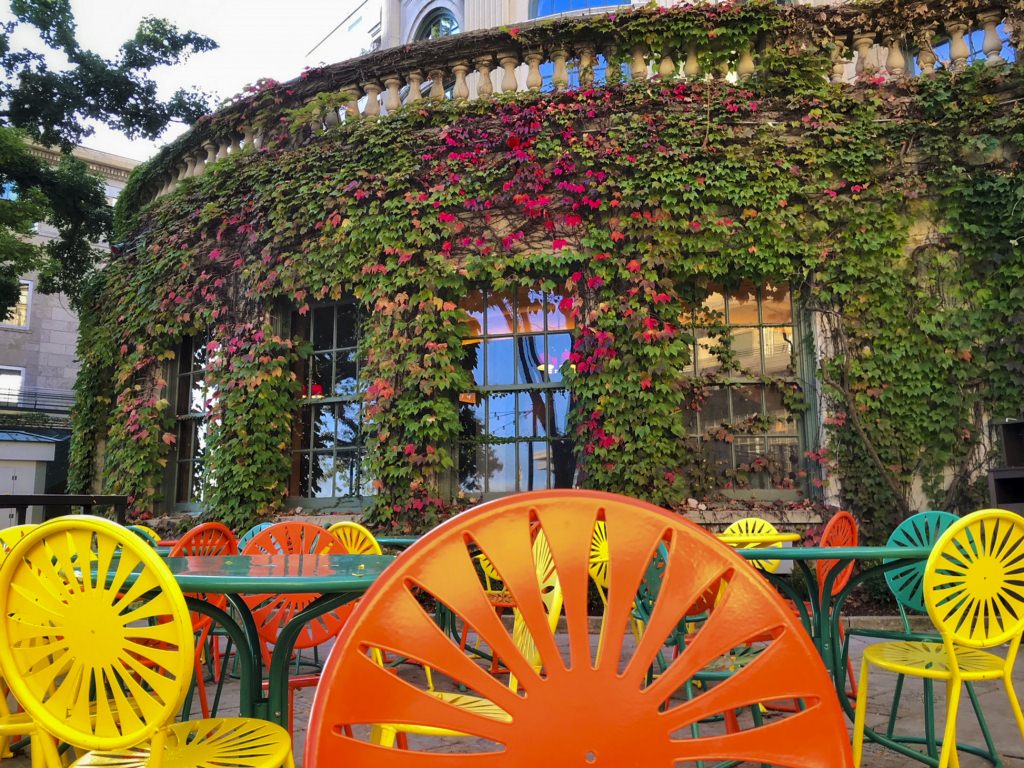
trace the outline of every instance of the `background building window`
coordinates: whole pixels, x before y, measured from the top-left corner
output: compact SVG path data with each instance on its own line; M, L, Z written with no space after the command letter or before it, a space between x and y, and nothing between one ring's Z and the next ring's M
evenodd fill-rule
M357 354L360 316L355 305L346 303L316 306L305 316L294 315L293 323L294 334L312 343L312 355L300 367L299 373L302 383L302 398L295 436L290 496L303 498L333 499L366 496L372 493L371 480L366 477L363 466L364 451L361 437L362 395L359 385L359 362Z
M460 23L453 13L446 9L437 9L429 14L418 27L414 36L415 41L431 40L458 34L460 30Z
M560 296L529 287L507 292L474 291L462 304L470 316L470 327L464 341L466 367L471 370L476 390L460 396L461 439L458 471L461 490L470 494L499 494L572 485L575 465L571 442L567 437L567 422L571 405L570 396L562 381L562 366L567 364L572 345L573 319L559 310Z
M20 286L20 292L18 302L9 312L2 325L19 328L29 328L31 292L31 283L27 281L21 281Z
M24 370L20 368L0 367L0 404L4 404L17 405L19 401L24 374Z
M616 6L629 5L629 0L531 0L530 7L530 18L537 18L564 13L580 12L596 10L610 9Z
M682 320L691 323L696 340L690 376L717 376L723 370L721 339L724 330L729 334L735 361L721 385L710 388L699 410L688 412L688 432L707 447L718 473L736 488L796 488L800 462L799 433L796 416L786 406L780 386L796 389L798 378L795 368L793 310L789 286L757 286L745 281L734 291L713 290L700 308Z
M199 504L203 497L203 462L206 449L207 417L211 407L214 393L206 383L205 376L209 353L207 345L210 339L207 333L183 340L179 351L175 410L178 428L177 433L177 457L175 469L175 503L179 505Z

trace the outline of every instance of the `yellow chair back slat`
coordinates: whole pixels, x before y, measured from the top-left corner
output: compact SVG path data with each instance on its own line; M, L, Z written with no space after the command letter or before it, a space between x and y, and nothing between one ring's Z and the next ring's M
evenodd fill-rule
M328 531L341 541L350 554L371 555L382 555L382 549L373 534L366 528L358 523L350 521L342 521L330 526Z

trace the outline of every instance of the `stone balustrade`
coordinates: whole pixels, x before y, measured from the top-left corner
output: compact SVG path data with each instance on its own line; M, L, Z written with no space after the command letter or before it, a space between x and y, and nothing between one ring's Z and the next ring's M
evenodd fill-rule
M374 119L411 106L423 107L437 101L491 99L510 92L553 91L610 85L626 80L724 78L740 82L757 73L760 50L780 43L830 52L832 64L827 76L834 82L879 84L908 77L925 76L944 68L956 71L979 59L994 68L1021 57L1024 32L1024 5L1018 0L998 0L972 5L970 0L954 8L943 2L924 0L913 8L895 0L872 4L780 6L783 33L759 33L739 45L699 47L696 42L677 38L657 49L643 42L634 42L599 16L524 24L518 30L487 30L380 51L317 70L285 84L265 83L163 149L150 165L141 200L150 201L173 190L182 180L204 174L208 166L230 155L288 143L301 143L350 119ZM672 14L651 12L650 27L663 23L668 30Z

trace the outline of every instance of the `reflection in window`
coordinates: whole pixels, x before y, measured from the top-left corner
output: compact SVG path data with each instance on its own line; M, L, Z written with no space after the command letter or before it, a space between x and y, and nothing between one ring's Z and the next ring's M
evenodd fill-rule
M456 17L446 9L439 9L430 13L420 25L414 36L414 40L420 41L437 39L460 33L460 26Z
M797 484L800 456L797 417L787 409L778 386L765 384L766 378L781 381L783 385L796 385L793 312L789 286L757 286L745 280L736 290L713 289L699 308L681 319L681 323L691 325L695 341L691 376L712 376L720 383L709 390L698 411L689 418L686 428L695 439L706 444L709 455L718 472L742 487L767 488L794 488ZM732 369L724 374L720 342L723 332L729 333L733 355Z
M175 503L180 504L193 504L201 502L203 497L203 461L206 448L207 416L213 404L214 390L206 384L205 373L209 358L208 346L210 338L206 333L183 340L179 349L175 412L177 423L177 456L175 470Z
M21 328L28 328L29 324L29 310L31 294L31 284L26 281L21 281L18 301L9 311L7 316L2 324L6 326Z
M359 316L355 304L344 303L315 306L307 316L294 315L293 324L296 335L311 342L312 354L300 367L299 376L302 383L301 404L293 448L293 464L289 495L304 498L349 498L367 495L372 492L363 470L363 447L361 439L362 399L358 384L359 364L357 355Z
M629 0L531 0L530 7L530 18L538 18L563 13L582 12L596 10L607 10L617 6L629 4Z
M499 494L554 487L571 487L575 468L571 442L567 437L570 397L562 382L563 366L568 365L574 320L559 308L562 297L529 287L507 292L475 291L461 305L469 314L469 326L464 336L465 353L464 364L471 370L477 391L460 395L461 438L458 470L461 490L471 494Z

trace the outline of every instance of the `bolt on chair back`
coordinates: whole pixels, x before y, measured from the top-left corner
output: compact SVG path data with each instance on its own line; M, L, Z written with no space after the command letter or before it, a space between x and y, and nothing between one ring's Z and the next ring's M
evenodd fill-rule
M314 699L307 736L306 758L311 765L339 764L351 768L429 768L462 762L501 766L580 765L592 763L616 766L692 764L722 760L814 768L843 768L850 765L849 740L831 679L803 628L763 578L711 535L672 513L634 499L591 491L561 490L519 494L475 507L446 522L417 541L369 589L333 647ZM800 698L807 708L765 725L722 735L689 736L689 725L712 715L779 698ZM729 681L688 700L676 694L709 662L755 635L771 635L760 663L738 670ZM721 585L723 595L701 630L659 677L647 675L664 643L702 594ZM608 584L604 637L598 652L588 618L592 540L598 520L607 526ZM434 621L430 606L439 602L472 626L515 677L515 686L508 685ZM486 707L467 708L379 665L375 650L414 658ZM487 599L474 557L483 552L515 600L517 614L534 647L524 652ZM665 545L664 583L641 638L635 644L629 629L635 598L651 560L661 543ZM379 737L379 724L476 737L459 745L460 755L441 754L426 736L408 739L407 749L383 749ZM551 576L539 579L536 541L542 536L550 553ZM562 603L553 616L554 577Z
M0 567L0 668L14 695L42 735L34 740L34 765L60 766L55 739L92 752L78 762L82 765L149 765L184 766L231 764L249 767L292 768L290 742L284 729L263 721L229 718L172 724L188 692L194 658L192 626L184 596L162 558L133 532L102 518L67 515L34 528L13 548Z

